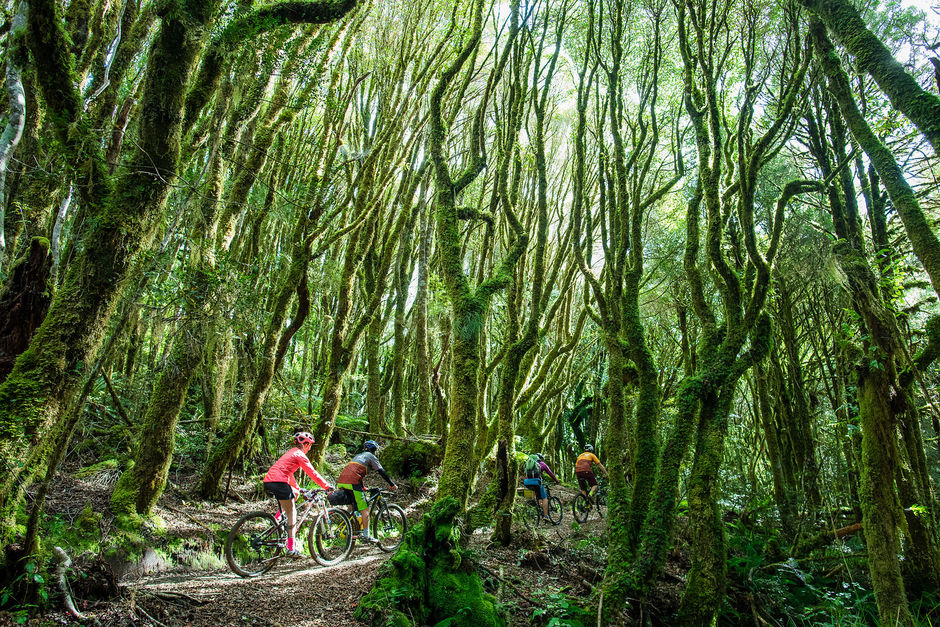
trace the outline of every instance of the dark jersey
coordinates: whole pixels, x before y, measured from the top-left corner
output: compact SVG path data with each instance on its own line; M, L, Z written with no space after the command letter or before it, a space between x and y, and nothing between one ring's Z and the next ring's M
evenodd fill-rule
M374 470L380 474L389 484L393 484L376 456L370 452L366 451L355 455L345 467L337 479L337 483L357 485L362 483L364 477L368 474L369 470Z

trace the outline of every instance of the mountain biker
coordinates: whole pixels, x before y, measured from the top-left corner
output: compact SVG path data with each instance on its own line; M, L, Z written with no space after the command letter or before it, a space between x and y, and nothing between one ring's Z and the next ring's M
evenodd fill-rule
M295 446L282 455L269 469L263 479L264 492L274 496L287 517L288 526L287 551L286 555L295 558L303 557L302 553L295 548L295 530L296 510L294 501L300 493L294 474L300 468L324 490L333 490L330 485L313 467L306 455L315 441L313 435L308 432L296 432L293 438Z
M355 508L361 515L361 539L367 542L377 542L369 533L369 508L364 496L363 479L368 473L370 469L377 471L389 484L391 490L396 491L398 487L387 474L376 456L380 446L373 440L366 440L363 445L363 451L353 457L340 474L337 480L337 488L344 490L349 501L355 502Z
M542 509L544 520L552 522L548 514L548 504L547 493L542 481L542 475L544 471L550 476L557 486L559 481L547 464L542 453L535 453L528 456L525 465L525 474L524 485L528 488L538 492L538 501Z
M602 472L605 478L609 477L606 469L594 453L594 447L590 444L584 446L584 452L576 458L575 472L580 488L581 494L588 498L588 488L590 488L590 496L594 495L598 488L597 479L593 470L592 464L597 464Z

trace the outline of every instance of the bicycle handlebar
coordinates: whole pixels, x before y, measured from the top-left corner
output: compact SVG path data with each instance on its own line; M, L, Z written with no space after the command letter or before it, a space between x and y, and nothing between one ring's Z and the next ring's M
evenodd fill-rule
M300 493L307 499L312 499L320 494L325 495L330 493L334 490L330 489L317 488L311 489L305 489L301 488Z

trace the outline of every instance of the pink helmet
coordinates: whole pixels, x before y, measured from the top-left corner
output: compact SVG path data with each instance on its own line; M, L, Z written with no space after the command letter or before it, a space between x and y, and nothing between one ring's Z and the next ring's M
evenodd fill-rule
M312 445L315 441L314 437L311 433L307 432L297 432L294 436L294 442L297 446L301 446L308 443Z

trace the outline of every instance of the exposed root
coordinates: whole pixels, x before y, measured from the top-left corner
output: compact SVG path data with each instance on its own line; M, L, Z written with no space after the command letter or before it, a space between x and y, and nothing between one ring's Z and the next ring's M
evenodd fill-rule
M70 592L66 575L67 570L71 565L71 559L61 547L55 546L53 550L57 560L56 573L59 591L63 594L65 607L74 618L79 619L84 619L83 615L79 612L75 606Z

